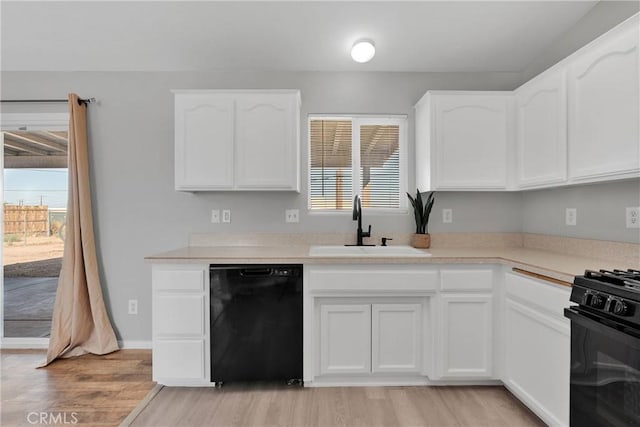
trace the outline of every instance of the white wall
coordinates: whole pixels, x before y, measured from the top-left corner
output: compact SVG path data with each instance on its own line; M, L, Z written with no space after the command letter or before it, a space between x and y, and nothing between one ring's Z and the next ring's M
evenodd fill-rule
M640 207L640 179L624 181L524 192L522 201L523 225L523 232L560 235L580 238L585 237L601 240L608 240L635 243L640 243L640 229L626 229L626 207ZM577 208L577 226L567 226L565 223L565 208Z

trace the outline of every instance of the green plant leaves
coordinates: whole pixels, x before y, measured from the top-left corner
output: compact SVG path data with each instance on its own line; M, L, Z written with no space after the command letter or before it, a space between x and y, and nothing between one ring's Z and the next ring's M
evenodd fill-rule
M430 192L426 199L426 203L423 203L423 199L419 189L416 189L416 196L414 199L408 192L407 195L413 207L416 226L416 234L424 234L428 233L428 223L430 215L435 199L435 192Z

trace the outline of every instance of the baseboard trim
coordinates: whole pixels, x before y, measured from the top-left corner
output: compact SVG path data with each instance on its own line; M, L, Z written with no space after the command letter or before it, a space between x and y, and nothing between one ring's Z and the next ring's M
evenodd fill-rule
M152 342L150 341L146 341L124 340L119 340L118 343L120 349L152 349Z
M47 349L49 345L49 338L19 338L3 337L0 341L0 348L5 349Z

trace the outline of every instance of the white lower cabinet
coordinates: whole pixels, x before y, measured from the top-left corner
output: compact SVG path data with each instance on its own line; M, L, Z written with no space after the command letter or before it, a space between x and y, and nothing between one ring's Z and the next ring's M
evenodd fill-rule
M433 348L431 326L433 322L433 300L438 284L438 269L431 266L416 264L380 264L375 266L354 264L305 266L304 329L304 381L308 385L402 384L426 384L431 360L429 352Z
M453 265L385 264L373 266L371 265L306 265L304 269L303 334L304 382L308 385L361 385L368 384L395 385L483 383L502 381L509 390L549 425L569 425L570 322L563 317L563 309L569 305L570 288L511 272L506 273L491 265ZM209 321L210 317L208 264L154 264L152 270L153 380L163 385L192 386L211 386Z
M208 335L209 307L209 286L208 265L175 264L154 264L152 268L152 314L153 380L163 385L204 385L210 383L210 341Z
M170 381L170 385L176 382L187 381L198 381L202 380L205 374L204 357L204 340L200 339L160 339L154 341L153 352L153 380L164 384L164 381Z
M569 426L570 338L570 322L562 316L562 308L568 306L570 290L557 285L508 273L506 278L505 325L505 376L503 380L507 387L548 425L555 426Z
M371 304L321 304L320 309L320 340L321 374L347 373L352 374L369 373L371 369Z
M422 325L422 304L370 303L354 304L328 303L320 302L318 306L320 314L319 339L320 375L333 374L343 374L410 373L419 374L422 369Z
M440 363L439 371L441 378L491 378L493 373L492 367L493 363L493 313L492 304L493 296L489 294L450 294L440 296L440 325L441 337L438 350Z
M447 266L440 269L440 287L442 291L439 296L438 338L435 352L437 369L434 378L443 379L491 379L493 375L493 321L494 317L493 306L494 270L490 267Z
M372 335L372 349L371 354L372 372L378 372L395 373L399 372L408 373L417 373L421 372L422 316L422 308L420 304L373 304L371 309Z

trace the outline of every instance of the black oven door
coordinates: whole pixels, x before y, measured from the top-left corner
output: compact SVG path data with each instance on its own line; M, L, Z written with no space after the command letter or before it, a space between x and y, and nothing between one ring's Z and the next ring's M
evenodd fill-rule
M571 321L570 419L571 426L618 426L623 427L640 426L640 331L623 328L591 313L585 313L578 308L573 307L565 310L565 314Z

